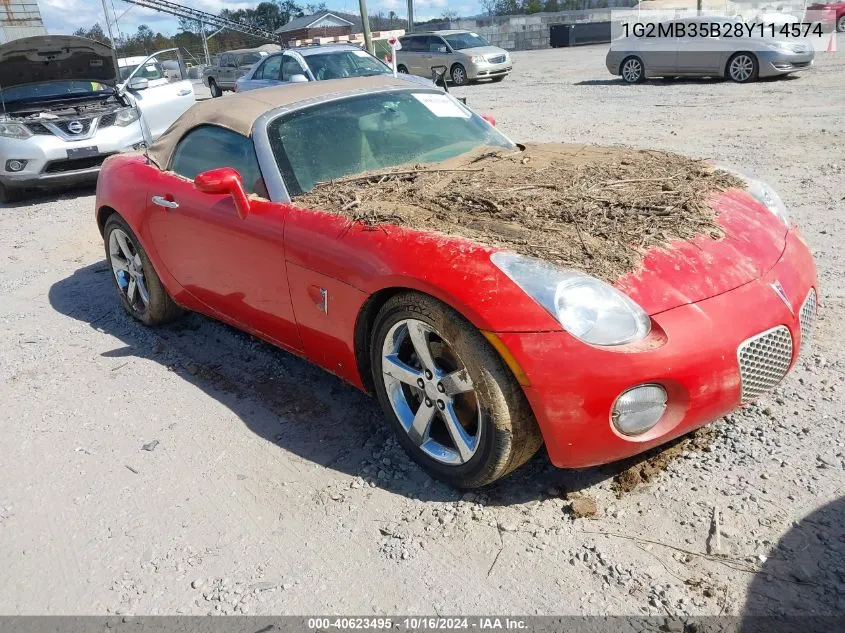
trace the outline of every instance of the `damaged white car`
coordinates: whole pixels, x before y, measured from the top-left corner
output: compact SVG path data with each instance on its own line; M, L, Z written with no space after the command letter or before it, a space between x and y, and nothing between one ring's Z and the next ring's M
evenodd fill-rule
M194 103L195 97L190 80L153 85L140 71L151 64L144 61L123 79L119 77L111 47L82 37L60 35L32 37L14 40L0 47L0 203L17 198L24 189L72 185L95 181L101 165L109 155L142 148L149 144ZM183 65L176 49L156 53L147 59L153 62L166 53L174 53Z

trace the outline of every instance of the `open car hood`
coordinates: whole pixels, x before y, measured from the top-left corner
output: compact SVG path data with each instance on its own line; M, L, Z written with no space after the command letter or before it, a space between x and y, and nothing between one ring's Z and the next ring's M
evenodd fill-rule
M18 39L0 46L0 87L5 88L36 83L64 80L94 81L105 84L114 85L117 79L112 50L110 46L83 37L64 35L49 35Z
M717 222L725 236L717 240L701 234L688 241L676 241L664 248L653 248L645 256L640 269L619 279L615 285L631 297L650 315L722 294L761 277L773 267L782 255L786 244L787 228L782 221L747 192L735 189L715 194L710 203L717 214Z

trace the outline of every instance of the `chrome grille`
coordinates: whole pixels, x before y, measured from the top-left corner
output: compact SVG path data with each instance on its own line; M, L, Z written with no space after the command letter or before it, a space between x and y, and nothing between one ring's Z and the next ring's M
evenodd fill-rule
M737 352L741 383L741 402L746 403L754 400L780 383L788 371L792 359L793 347L792 338L788 327L781 325L750 338L739 345Z
M93 119L91 118L82 118L78 119L55 121L54 124L64 133L71 136L79 136L81 137L89 133ZM68 126L73 121L78 121L82 126L81 131L75 133L70 131Z
M801 353L808 349L812 338L812 332L817 310L817 298L815 290L811 289L802 306L799 313L799 317L801 334Z
M100 118L99 128L109 127L115 124L117 113L111 113L105 115Z
M505 55L500 55L492 57L488 57L487 61L490 63L494 64L503 63L506 59Z
M39 122L31 122L25 124L28 129L34 134L39 135L52 135L52 132L42 124Z

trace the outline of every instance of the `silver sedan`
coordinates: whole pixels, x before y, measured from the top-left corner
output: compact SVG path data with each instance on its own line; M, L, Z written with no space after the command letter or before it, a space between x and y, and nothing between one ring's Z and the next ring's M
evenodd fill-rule
M809 69L814 62L814 49L808 42L749 36L739 37L699 36L702 32L715 22L713 18L703 18L699 20L690 19L661 23L658 28L640 30L640 36L633 34L613 40L606 57L606 66L611 74L621 76L626 83L638 83L653 77L697 76L702 77L724 77L739 83L746 83L759 78L783 75ZM696 36L689 36L690 31L697 32ZM677 36L681 32L686 32L686 36Z

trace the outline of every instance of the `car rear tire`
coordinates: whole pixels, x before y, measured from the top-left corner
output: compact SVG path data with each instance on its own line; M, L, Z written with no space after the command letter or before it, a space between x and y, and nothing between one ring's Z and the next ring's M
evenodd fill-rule
M727 78L737 83L747 83L756 79L758 75L758 63L756 58L752 53L744 52L738 52L731 57L727 64L726 74Z
M184 312L169 296L163 286L139 240L124 219L116 214L112 214L104 225L104 239L106 258L112 272L112 277L124 308L132 317L149 326L157 326L173 321Z
M620 65L620 74L624 82L629 84L642 83L645 79L644 65L641 59L635 56L632 56L625 59Z
M400 65L397 66L397 72L400 74L408 74L408 70L406 66L400 64Z
M468 80L465 68L460 64L455 64L450 71L450 75L452 83L456 86L462 86L467 84Z
M379 311L374 324L370 350L372 371L377 397L400 443L415 461L431 476L458 488L473 488L486 485L516 469L530 459L542 445L542 438L529 404L520 386L499 355L473 325L450 307L427 295L410 292L393 296Z
M209 82L209 87L211 94L212 98L217 98L222 96L222 91L215 81L210 79Z
M843 14L843 15L839 17L837 24L837 31L840 32L845 32L845 14Z

